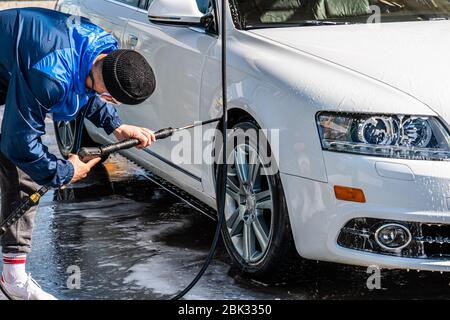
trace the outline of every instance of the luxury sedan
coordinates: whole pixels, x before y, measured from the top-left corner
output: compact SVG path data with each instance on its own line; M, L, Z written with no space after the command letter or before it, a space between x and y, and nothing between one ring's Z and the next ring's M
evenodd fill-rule
M227 13L228 37L228 82L230 131L242 135L251 130L265 133L258 139L243 139L232 151L235 162L228 166L226 224L223 229L224 242L235 264L251 277L271 278L289 271L300 258L364 266L441 271L450 271L450 58L450 0L229 0ZM139 50L155 69L158 89L150 100L140 107L120 106L118 110L124 122L157 130L166 127L176 127L221 116L222 105L220 15L220 0L64 0L58 2L57 9L75 16L84 16L114 34L122 47ZM126 151L122 154L211 207L215 207L216 165L203 159L211 139L203 139L198 143L186 144L180 154L181 137L156 143L148 149ZM113 138L86 121L84 129L76 119L70 122L55 123L59 145L63 156L73 152L82 144L114 142ZM262 153L274 155L270 174ZM203 132L220 127L215 123L202 128ZM266 148L259 148L262 139Z

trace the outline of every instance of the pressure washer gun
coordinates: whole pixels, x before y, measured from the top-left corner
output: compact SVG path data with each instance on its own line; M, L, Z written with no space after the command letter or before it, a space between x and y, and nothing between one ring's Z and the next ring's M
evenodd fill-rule
M122 150L127 150L137 146L141 144L140 140L135 139L132 139L114 144L107 145L99 147L86 147L81 149L78 154L80 160L86 163L96 158L101 157L105 157ZM156 140L161 140L166 139L172 136L177 130L172 128L167 128L159 131L155 133Z
M123 142L118 143L104 146L100 147L94 147L82 148L78 154L80 158L80 160L86 163L96 158L108 156L119 151L124 150L130 149L137 146L142 143L136 139L131 139ZM177 132L191 129L195 127L202 126L212 123L220 121L222 119L214 119L203 122L199 122L195 124L179 128L171 128L171 127L160 130L155 133L156 140L163 140L173 136Z
M141 144L140 140L134 139L130 139L119 143L107 145L99 147L89 147L81 149L78 154L80 160L86 163L93 159L100 157L105 157L122 150L130 149ZM0 236L3 234L32 208L38 204L40 200L51 188L47 186L44 186L35 193L23 200L21 204L4 220L0 226ZM214 119L203 122L199 122L195 124L180 128L166 128L159 131L155 132L156 140L161 140L169 138L179 131L191 129L195 127L201 126L220 121L221 117L217 119Z

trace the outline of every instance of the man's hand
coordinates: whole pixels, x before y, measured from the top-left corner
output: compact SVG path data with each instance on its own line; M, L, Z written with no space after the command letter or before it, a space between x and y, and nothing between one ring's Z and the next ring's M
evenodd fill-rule
M74 168L74 175L72 180L71 183L74 183L83 179L85 179L93 167L97 165L101 160L101 158L97 158L92 160L87 163L82 162L79 157L78 155L72 155L74 154L70 155L68 160L71 162Z
M132 139L137 139L142 143L136 147L142 149L149 147L152 143L156 141L155 133L148 129L129 125L123 125L114 131L114 134L120 142L125 140Z

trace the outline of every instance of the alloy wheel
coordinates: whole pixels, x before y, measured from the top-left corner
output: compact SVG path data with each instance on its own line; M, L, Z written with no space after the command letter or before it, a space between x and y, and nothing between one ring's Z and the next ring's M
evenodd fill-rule
M269 247L273 231L273 206L274 196L267 175L264 174L264 167L256 149L247 144L243 144L236 147L232 153L233 161L228 167L227 195L225 215L227 228L234 247L241 257L248 263L256 263L263 259Z

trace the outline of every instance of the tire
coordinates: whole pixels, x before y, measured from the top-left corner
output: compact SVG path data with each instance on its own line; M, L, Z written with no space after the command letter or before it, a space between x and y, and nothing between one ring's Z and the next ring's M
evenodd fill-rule
M228 171L227 194L224 223L222 234L225 246L232 259L233 263L247 276L265 281L280 281L289 277L291 270L295 270L301 260L295 248L283 189L279 173L268 175L261 174L261 170L253 170L261 167L261 155L265 154L268 144L265 139L260 143L258 148L257 136L239 140L239 135L248 133L250 129L258 133L259 127L252 121L244 121L236 125L228 137L229 141L237 135L238 141L245 140L243 144L228 144L232 150L228 150L229 159L235 159L234 164L228 164ZM259 161L248 161L252 153ZM252 166L250 163L259 163Z
M75 154L80 150L77 150L77 144L76 137L78 136L79 124L77 119L72 121L64 121L54 122L55 135L57 142L58 147L62 156L66 159L68 158L70 154ZM89 135L86 129L83 127L83 131L81 135L81 147L96 147L101 145L92 140ZM107 156L106 158L102 158L102 162L107 160Z

